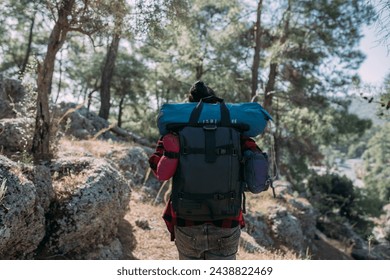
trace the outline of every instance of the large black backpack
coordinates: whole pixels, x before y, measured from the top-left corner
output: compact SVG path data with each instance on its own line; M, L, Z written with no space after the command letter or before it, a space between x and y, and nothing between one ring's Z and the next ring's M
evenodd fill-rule
M170 128L179 134L180 142L179 164L173 179L173 185L171 197L173 207L178 217L196 221L204 221L217 220L237 216L242 205L243 189L241 166L240 127L230 121L230 113L224 102L219 103L221 111L221 122L210 120L199 123L199 119L203 106L203 102L199 102L198 106L192 111L188 124Z

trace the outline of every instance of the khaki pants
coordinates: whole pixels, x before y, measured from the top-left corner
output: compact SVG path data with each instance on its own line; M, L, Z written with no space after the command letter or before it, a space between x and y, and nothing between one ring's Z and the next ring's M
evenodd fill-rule
M200 259L207 260L235 260L238 248L241 231L240 227L230 228L223 228L217 227L211 224L205 224L201 225L188 227L179 227L175 226L175 236L176 238L175 243L179 253L179 260L196 260Z

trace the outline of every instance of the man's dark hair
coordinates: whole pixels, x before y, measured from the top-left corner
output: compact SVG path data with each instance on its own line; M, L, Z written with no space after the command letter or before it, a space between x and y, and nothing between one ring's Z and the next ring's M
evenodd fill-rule
M212 89L208 86L202 81L198 81L192 85L189 91L189 95L188 97L190 102L198 102L203 99L204 102L210 103L214 103L218 101L219 101L219 99L215 94L214 90Z

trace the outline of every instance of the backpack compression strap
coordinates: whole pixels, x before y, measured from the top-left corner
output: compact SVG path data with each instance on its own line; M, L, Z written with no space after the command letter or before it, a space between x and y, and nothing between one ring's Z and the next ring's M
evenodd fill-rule
M205 161L209 163L215 162L217 158L216 148L216 141L215 132L217 128L217 124L208 124L203 126L204 131L205 135ZM221 121L220 126L228 127L232 126L231 125L230 113L225 103L222 100L219 104L221 113ZM193 126L197 126L199 119L203 109L204 102L201 100L194 109L191 113L189 121L189 124Z

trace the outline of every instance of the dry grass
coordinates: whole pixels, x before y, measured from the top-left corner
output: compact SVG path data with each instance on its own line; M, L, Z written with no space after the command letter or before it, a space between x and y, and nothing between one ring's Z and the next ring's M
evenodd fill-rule
M263 192L259 194L246 193L246 207L248 212L256 212L266 213L268 208L272 206L275 206L276 202L274 197L272 196L272 192L273 191L269 190L267 192Z
M94 140L73 140L66 138L62 138L59 143L60 147L58 157L65 153L71 154L75 156L82 156L86 154L90 154L98 158L102 158L108 153L115 149L125 149L131 146L131 144L121 143L116 143L108 141Z
M78 110L84 106L85 105L85 101L84 103L78 105L74 108L68 109L67 112L66 112L61 116L57 122L57 126L58 125L67 117L72 113Z
M65 199L69 197L74 191L76 189L85 184L86 181L88 177L87 171L83 171L79 173L76 173L72 170L67 170L66 173L59 174L58 172L55 172L52 177L53 179L53 184L57 198L61 200L61 199Z
M101 130L92 137L92 140L97 140L99 136L100 136L106 132L111 130L112 128L116 127L117 124L115 123L113 123L108 126L108 127Z
M285 251L287 252L280 251L282 250L269 251L262 253L249 253L245 251L240 247L238 252L237 255L237 259L240 260L295 260L300 259L294 253L288 250Z
M134 191L133 190L130 205L130 212L124 217L132 226L134 236L136 240L136 246L132 253L136 259L145 260L173 260L178 258L178 256L174 242L171 242L169 233L166 228L164 220L162 218L164 208L162 204L156 206L152 206L152 202L142 202L141 195ZM147 221L150 229L143 229L136 225L136 221L140 220Z

